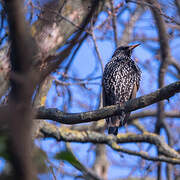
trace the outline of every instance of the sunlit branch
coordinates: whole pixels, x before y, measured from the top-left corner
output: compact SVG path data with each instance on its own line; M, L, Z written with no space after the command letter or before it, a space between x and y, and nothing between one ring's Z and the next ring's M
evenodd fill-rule
M54 125L47 123L45 123L43 127L40 130L44 137L50 137L54 138L58 141L73 142L87 143L89 142L93 143L106 144L113 148L114 150L123 152L129 154L139 156L145 159L153 161L161 161L168 162L174 164L180 164L180 155L173 149L167 145L163 139L159 136L155 134L150 133L138 134L130 133L122 134L118 134L116 138L116 136L110 136L112 135L106 136L105 134L92 131L82 131L82 132L74 130L71 130L67 128L59 128ZM123 148L118 145L120 143L134 143L136 142L143 143L147 143L155 145L163 155L158 157L149 156L147 152L139 152L126 149Z

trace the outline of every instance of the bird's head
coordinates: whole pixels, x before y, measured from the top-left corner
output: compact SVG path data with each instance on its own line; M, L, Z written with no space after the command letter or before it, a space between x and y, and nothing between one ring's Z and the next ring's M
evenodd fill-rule
M125 46L121 46L116 49L113 55L113 57L116 56L125 56L130 57L132 53L132 50L141 44L135 44L137 45Z

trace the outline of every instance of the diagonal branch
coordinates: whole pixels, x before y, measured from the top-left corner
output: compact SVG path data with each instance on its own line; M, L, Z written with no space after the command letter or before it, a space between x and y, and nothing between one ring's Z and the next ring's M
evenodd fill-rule
M180 92L180 81L176 81L178 82L173 83L147 95L136 98L129 101L122 106L117 105L109 106L93 111L78 113L65 113L61 111L56 108L48 108L42 107L38 109L37 110L36 118L39 119L47 119L66 124L72 124L83 123L100 120L101 119L113 116L113 115L117 115L121 114L122 111L126 111L129 112L134 111L138 109L143 108L150 105L158 102L162 100L168 99L173 96L177 93Z
M180 160L178 159L174 159L162 156L155 157L148 155L148 153L144 151L139 151L141 152L135 151L134 151L123 148L115 143L111 143L113 144L110 144L110 147L115 150L118 151L126 153L132 155L138 156L144 159L152 161L166 162L174 164L179 164L180 162Z

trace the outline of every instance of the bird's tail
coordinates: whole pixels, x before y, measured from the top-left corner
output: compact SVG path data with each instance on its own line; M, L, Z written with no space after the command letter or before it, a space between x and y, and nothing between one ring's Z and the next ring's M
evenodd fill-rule
M111 125L108 129L108 134L112 134L116 136L117 136L118 132L118 127L116 126L112 127Z
M114 116L107 119L108 129L108 134L112 134L116 136L117 136L118 132L118 128L126 124L127 120L129 117L129 113L127 114L124 112L122 112L121 116Z

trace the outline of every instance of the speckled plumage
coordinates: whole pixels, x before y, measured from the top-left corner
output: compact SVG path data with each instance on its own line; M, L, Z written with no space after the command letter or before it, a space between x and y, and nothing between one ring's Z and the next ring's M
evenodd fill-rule
M118 104L122 104L130 99L135 97L136 96L136 92L139 88L139 85L141 76L141 72L139 68L136 64L131 58L132 49L136 47L137 45L133 46L131 46L119 47L114 53L111 60L106 64L103 76L102 85L103 83L103 94L104 106L106 106ZM107 122L109 130L109 134L112 134L117 135L118 129L119 126L123 126L126 122L129 116L129 113L122 112L121 116L115 116L108 118L107 117Z

